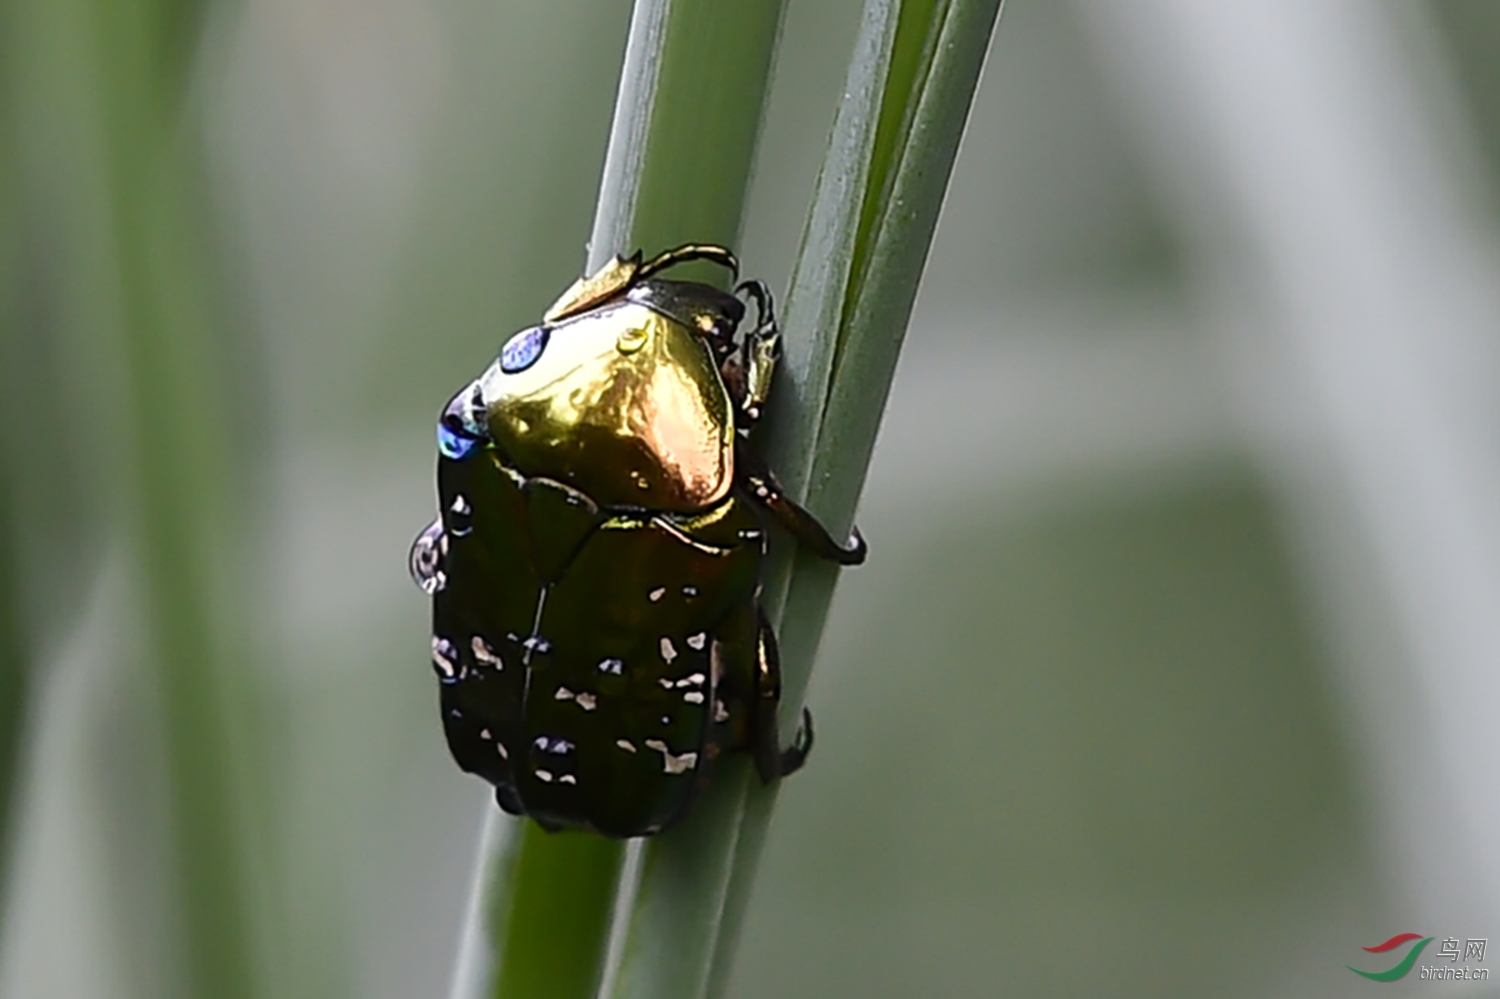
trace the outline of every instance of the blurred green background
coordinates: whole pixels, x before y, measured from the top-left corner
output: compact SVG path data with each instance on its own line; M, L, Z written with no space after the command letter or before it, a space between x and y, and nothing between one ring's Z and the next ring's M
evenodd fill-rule
M1211 51L1150 27L1192 25L1165 0L1143 7L1143 45L1120 41L1123 6L1008 0L972 116L860 511L871 561L843 578L808 699L820 723L817 756L783 791L731 992L739 997L1354 995L1377 987L1343 968L1378 966L1358 949L1400 932L1500 938L1490 814L1500 786L1442 768L1455 755L1495 772L1492 736L1468 714L1432 737L1433 670L1424 666L1422 615L1385 576L1383 534L1317 532L1344 509L1311 500L1282 440L1320 437L1320 419L1273 381L1247 381L1234 276L1271 270L1232 235L1270 229L1200 193L1257 204L1255 191L1182 180L1215 165L1148 123L1154 53ZM18 748L0 948L0 998L191 995L192 890L180 887L183 797L173 789L172 674L151 668L170 625L151 615L149 496L151 427L120 292L133 255L118 191L120 132L179 157L144 205L188 205L194 237L145 239L215 293L202 324L185 378L200 390L162 425L206 428L178 482L214 482L205 572L219 685L200 712L224 742L216 772L235 839L219 860L239 869L245 955L265 996L442 996L452 970L487 792L447 758L427 664L426 602L405 576L406 545L432 514L433 416L514 329L530 322L581 269L629 16L628 3L467 4L438 0L242 0L211 5L183 21L181 106L130 105L114 97L128 25L82 0L0 2L0 182L3 463L13 556L0 596L0 646L16 635L0 689ZM1492 286L1500 163L1500 6L1443 1L1341 8L1297 37L1338 45L1266 52L1248 76L1303 59L1339 86L1389 79L1432 130L1426 181L1463 208L1451 270ZM855 0L792 0L741 254L748 272L785 287L860 10ZM1473 887L1461 900L1427 877L1422 857ZM1465 689L1492 713L1487 674ZM1495 368L1461 363L1493 392ZM1374 441L1399 472L1400 444ZM1374 33L1340 35L1338 16ZM1292 430L1265 432L1265 410Z

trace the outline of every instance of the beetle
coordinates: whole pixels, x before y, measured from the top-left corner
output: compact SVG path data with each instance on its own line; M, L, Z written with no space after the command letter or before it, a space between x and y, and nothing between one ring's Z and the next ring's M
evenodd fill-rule
M418 536L409 554L412 576L433 601L432 654L447 744L460 767L492 783L501 809L537 820L546 830L583 829L618 838L654 834L677 822L711 780L716 759L726 752L748 751L765 783L801 768L812 745L811 715L805 711L792 744L781 748L776 717L781 684L777 642L760 603L760 577L771 529L782 529L811 552L845 566L862 563L867 549L857 530L841 545L809 512L787 497L750 437L765 407L781 344L771 296L762 282L742 282L732 294L707 284L659 276L677 265L704 260L738 274L738 261L726 247L694 244L648 259L619 257L573 284L536 324L511 336L487 371L451 399L437 423L439 516ZM751 301L756 307L755 325L736 338Z

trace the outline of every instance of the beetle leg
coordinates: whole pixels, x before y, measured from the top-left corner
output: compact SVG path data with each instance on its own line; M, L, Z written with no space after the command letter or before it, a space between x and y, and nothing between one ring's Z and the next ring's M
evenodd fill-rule
M824 559L843 565L857 565L863 563L867 553L867 547L857 528L853 529L846 545L840 545L814 515L785 495L779 482L754 449L744 442L738 442L735 455L737 474L756 503L769 512L777 523L801 544Z
M772 377L781 352L781 336L775 317L772 297L766 285L760 280L742 282L736 289L736 293L743 292L756 303L757 311L756 325L743 337L739 365L743 373L743 395L739 402L748 426L753 426L759 420L763 407L769 396Z
M764 618L764 611L757 607L758 624L756 646L757 681L751 724L752 749L757 771L763 783L769 783L790 771L783 770L779 741L777 711L781 689L779 652L774 632Z
M804 706L801 717L792 745L780 752L780 772L782 777L788 776L801 769L810 753L815 741L812 716L810 710Z
M778 645L774 631L765 617L763 609L757 608L758 627L757 648L757 684L752 733L752 748L759 775L764 783L792 774L803 766L813 746L812 714L804 707L796 736L789 747L782 749L779 742L777 712L781 691L781 675Z

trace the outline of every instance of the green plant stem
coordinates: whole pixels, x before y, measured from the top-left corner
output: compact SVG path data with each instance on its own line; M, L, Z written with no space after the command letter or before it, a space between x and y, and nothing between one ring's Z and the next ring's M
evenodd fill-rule
M599 267L615 254L641 249L649 253L690 242L737 246L782 14L782 2L715 3L710 0L638 0L589 252L589 270ZM708 269L704 280L723 282L723 275Z
M650 253L692 241L737 245L781 14L781 2L725 4L720 0L639 0L635 8L587 264L590 272L615 255L641 249ZM483 941L490 954L465 956L466 975L454 988L455 999L592 999L603 975L623 844L581 834L547 834L530 822L494 836L494 855L483 862L474 916L488 925L468 938ZM723 836L694 855L722 868L729 860ZM702 280L723 281L723 274L704 271ZM717 907L716 896L697 908L706 912Z
M829 192L859 205L857 233L849 246L847 221L839 227L838 255L850 261L845 287L819 281L809 292L819 304L809 314L826 315L828 298L838 295L840 303L826 392L814 416L812 400L802 399L804 421L794 424L799 433L778 437L770 452L790 489L837 534L851 527L918 286L993 29L999 16L1002 0L904 0L895 29L863 191ZM838 568L799 552L791 558L789 572L767 582L768 610L779 627L784 669L783 724L794 723L802 702L838 575ZM727 989L734 953L778 789L774 786L749 789L741 831L707 995L720 997ZM805 272L826 271L827 250L809 230L792 283L796 295ZM885 30L880 0L867 3L866 33ZM823 176L837 168L838 134ZM854 93L860 58L857 52L847 92ZM848 220L849 202L829 215ZM799 337L788 315L789 341ZM821 181L814 219L826 187ZM809 447L807 427L816 427Z
M786 352L778 381L769 454L785 485L836 531L848 530L951 167L999 6L998 1L872 0L867 3L830 149L820 179L784 318ZM641 883L631 915L615 996L690 998L723 994L775 796L775 787L757 787L740 760L720 770L715 786L681 826L646 846ZM785 546L768 574L767 608L780 627L784 677L783 724L794 724L827 611L838 569L800 554L789 558Z
M745 803L754 783L747 762L732 757L720 763L713 786L680 826L646 846L641 881L631 916L614 999L694 999L717 987L718 955L729 953L738 923L725 924L726 913L734 920L738 913L729 901L745 829ZM839 249L852 241L874 131L873 127L894 20L893 3L872 4L857 41L855 64L835 126L831 147L832 166L825 165L805 237L807 268L794 283L783 316L785 354L778 373L774 426L782 437L812 441L831 362L839 296L820 292L845 285L851 256ZM749 827L752 835L763 835L764 823Z
M667 247L686 242L716 242L737 246L751 169L765 107L782 12L780 3L727 4L698 2L673 4L665 24L664 50L674 56L663 59L652 101L616 115L650 114L649 138L633 151L639 176L633 208L615 209L609 190L602 192L594 252L601 250L597 235L611 231L610 215L621 216L614 229L631 233L622 246ZM738 817L733 805L749 779L749 767L738 759L721 762L713 784L679 826L644 844L639 881L624 924L621 963L612 985L614 996L668 997L701 995L708 969L698 957L712 951L738 833Z
M619 843L586 834L550 834L528 821L520 829L519 861L510 875L509 891L494 901L503 910L491 916L506 942L495 994L499 996L571 997L592 995L598 984L623 853Z

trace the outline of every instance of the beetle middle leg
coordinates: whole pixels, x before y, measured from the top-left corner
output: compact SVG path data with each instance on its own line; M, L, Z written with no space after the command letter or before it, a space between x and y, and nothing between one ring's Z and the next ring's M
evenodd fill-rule
M853 529L848 543L842 545L831 536L826 528L813 514L785 495L781 485L769 467L748 442L737 442L735 454L736 475L753 501L769 513L777 524L793 536L800 544L819 556L840 565L859 565L866 559L867 547L857 528Z

